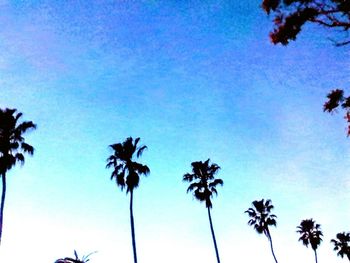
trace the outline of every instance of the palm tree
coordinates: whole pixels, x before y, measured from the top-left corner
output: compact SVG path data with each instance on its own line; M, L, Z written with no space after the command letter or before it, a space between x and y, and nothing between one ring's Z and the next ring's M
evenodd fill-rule
M187 193L192 191L195 198L201 202L205 202L206 207L208 212L209 221L216 254L217 262L220 263L219 254L212 222L210 210L212 208L212 204L211 199L214 193L217 195L216 185L223 185L223 180L214 178L215 174L217 173L220 168L217 164L213 163L209 165L210 159L209 159L204 162L200 161L191 163L192 169L192 173L186 173L183 177L183 181L191 183L187 189Z
M138 142L140 141L140 138L133 139L132 137L128 137L123 143L119 143L110 145L110 147L114 152L107 160L107 168L113 167L113 171L111 175L111 180L115 179L116 183L122 190L126 187L126 193L130 193L130 217L131 229L133 252L134 259L134 263L137 263L136 243L135 238L135 233L133 211L133 195L134 189L138 187L140 178L140 175L148 175L150 171L148 167L145 165L138 163L133 160L135 153L137 158L141 156L143 152L147 147L145 146L138 146Z
M345 254L350 262L350 233L348 232L349 233L341 232L343 233L338 233L336 236L337 240L333 239L331 241L334 245L334 250L339 252L337 254L337 255L342 257L343 258Z
M278 263L274 252L271 234L270 231L269 226L276 226L276 220L277 216L273 214L271 214L271 211L274 207L270 199L265 200L263 199L259 201L256 200L252 202L253 207L252 207L244 212L249 214L250 220L248 221L248 225L253 226L256 231L260 234L265 234L269 241L272 254L274 259L276 263Z
M320 224L316 224L314 220L312 219L305 219L307 220L302 220L299 226L297 226L297 231L295 231L301 235L298 241L302 241L307 248L310 243L312 248L314 250L315 258L316 263L317 263L317 253L316 251L322 240L321 236L323 236L322 232L320 228Z
M23 135L28 131L36 128L36 126L33 122L29 121L20 122L20 118L24 115L15 109L7 109L0 109L0 174L2 181L2 190L0 210L0 244L1 242L2 233L3 225L3 216L6 192L6 173L18 163L23 165L25 160L24 153L29 153L27 154L32 155L34 151L33 147L25 142Z

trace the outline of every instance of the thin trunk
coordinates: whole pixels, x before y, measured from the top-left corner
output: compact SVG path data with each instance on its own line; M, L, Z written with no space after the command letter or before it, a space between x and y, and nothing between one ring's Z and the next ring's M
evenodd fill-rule
M315 248L314 252L315 258L316 263L318 263L317 257L317 253Z
M6 191L6 176L4 172L1 176L2 180L2 193L1 198L0 215L0 245L1 243L2 232L3 226L3 215L5 199Z
M270 244L271 251L274 259L276 263L278 263L278 262L275 255L273 248L272 238L270 233L268 228L267 231L268 236L267 236L269 240Z
M133 190L130 190L130 215L131 229L132 241L133 251L134 259L134 263L137 263L136 245L135 236L134 222L133 213Z
M214 244L216 254L217 262L220 263L219 253L218 250L215 236L213 226L211 216L210 209L208 206L207 210L208 208L208 214L210 225L212 236Z

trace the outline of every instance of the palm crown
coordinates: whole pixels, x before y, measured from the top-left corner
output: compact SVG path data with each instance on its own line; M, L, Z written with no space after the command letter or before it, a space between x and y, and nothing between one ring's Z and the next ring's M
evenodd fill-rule
M343 233L338 233L336 236L337 240L333 239L331 241L334 245L334 250L339 252L336 254L340 256L343 258L345 254L350 261L350 245L349 247L350 241L350 233L341 232Z
M223 185L223 179L215 179L214 177L220 168L217 164L213 163L209 165L210 159L209 159L204 162L200 161L194 162L191 163L192 169L192 173L186 173L183 177L183 181L192 183L188 186L187 192L193 191L193 193L196 199L202 202L205 201L206 207L211 209L212 205L211 199L214 193L217 195L216 185Z
M320 244L322 240L321 236L323 236L322 232L320 228L320 224L316 224L314 220L312 219L305 219L307 220L302 220L300 224L297 228L297 232L301 235L299 239L307 248L309 244L310 244L313 250L316 250L317 248Z
M22 165L25 161L23 153L33 154L34 148L30 145L26 143L24 138L22 135L27 131L36 128L36 125L30 121L26 121L19 123L22 113L18 113L16 109L10 109L6 108L5 110L0 110L0 174L4 174L14 166L19 161Z
M127 189L127 192L132 191L133 189L138 187L140 178L139 179L139 175L148 175L150 171L147 166L133 161L134 153L139 158L147 147L145 146L138 146L138 142L140 141L140 138L133 139L132 137L128 137L123 143L119 143L110 145L114 152L107 160L107 168L111 167L115 168L111 175L111 179L115 179L118 186L123 190L126 185Z
M263 199L259 201L256 200L252 202L253 207L245 211L245 213L249 213L248 214L251 219L247 222L250 226L254 226L254 229L260 234L264 233L268 238L269 236L269 226L276 226L276 220L277 216L273 214L271 214L271 210L275 207L272 204L270 199L265 200Z

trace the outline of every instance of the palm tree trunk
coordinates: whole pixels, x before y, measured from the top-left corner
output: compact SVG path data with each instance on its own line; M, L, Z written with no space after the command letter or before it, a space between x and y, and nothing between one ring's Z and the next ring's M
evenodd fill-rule
M314 252L315 258L316 263L318 263L317 257L317 253L315 248Z
M214 244L216 254L217 262L220 263L219 253L218 251L215 235L214 231L211 217L210 209L208 206L207 210L208 208L208 214L210 225L212 236Z
M6 191L6 177L4 172L1 176L2 180L2 193L1 198L0 215L0 245L1 243L2 232L3 226L3 215L5 199Z
M137 263L136 244L135 237L134 221L133 214L133 190L130 190L130 219L131 227L132 243L133 249L134 263Z
M278 263L278 262L275 255L273 248L272 238L270 233L269 230L270 229L267 229L268 239L269 239L271 251L274 259L276 263Z

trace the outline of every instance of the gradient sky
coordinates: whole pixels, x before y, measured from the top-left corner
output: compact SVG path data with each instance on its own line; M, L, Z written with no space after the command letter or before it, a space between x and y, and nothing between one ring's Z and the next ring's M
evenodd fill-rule
M187 185L182 182L182 176L191 169L190 162L209 159L221 166L218 177L224 179L224 187L218 189L219 196L213 200L212 216L222 262L273 262L267 239L247 225L248 217L244 212L254 199L271 198L278 225L271 230L277 258L284 263L313 262L313 252L298 242L296 227L302 219L314 218L322 226L324 240L319 249L319 263L343 262L335 253L329 241L340 231L350 231L350 181L349 140L346 136L346 124L341 113L332 115L321 112L326 95L331 88L346 88L350 81L349 47L335 48L327 38L333 36L319 28L309 27L288 47L274 46L269 42L268 34L272 27L271 19L260 9L260 0L244 1L232 0L178 1L139 0L95 1L12 1L0 0L0 108L15 108L24 113L23 120L33 120L38 126L37 130L28 134L25 140L36 148L34 157L27 157L25 165L16 167L8 173L8 187L4 218L3 240L0 249L0 262L27 262L48 263L65 256L72 256L74 248L81 254L99 251L91 257L91 262L133 262L129 220L129 198L109 179L111 170L105 169L106 159L111 153L107 145L123 141L128 136L138 137L149 147L140 160L151 168L151 176L142 179L135 194L134 211L139 263L216 262L205 206L186 193Z

